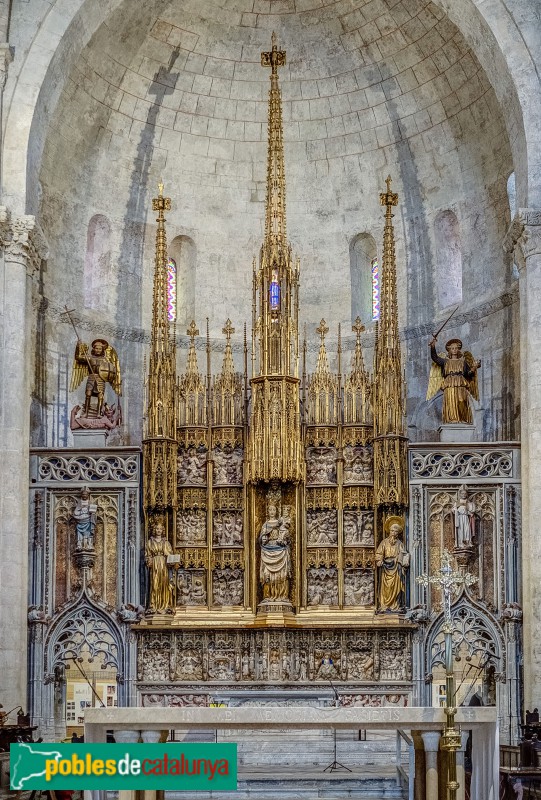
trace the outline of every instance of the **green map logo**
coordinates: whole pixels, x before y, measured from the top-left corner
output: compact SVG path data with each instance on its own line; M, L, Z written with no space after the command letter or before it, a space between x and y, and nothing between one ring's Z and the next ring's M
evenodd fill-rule
M222 744L198 743L132 744L46 744L22 743L11 746L11 789L17 791L40 789L103 790L169 789L182 790L230 791L237 789L237 745L232 743Z

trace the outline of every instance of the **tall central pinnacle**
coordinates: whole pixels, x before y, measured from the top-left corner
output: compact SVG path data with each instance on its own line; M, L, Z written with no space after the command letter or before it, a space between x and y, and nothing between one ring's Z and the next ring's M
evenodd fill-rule
M271 67L268 118L268 148L265 241L265 246L280 245L285 246L286 242L285 172L284 159L281 94L278 79L278 68L286 64L286 51L278 50L276 36L273 31L272 38L272 51L261 52L261 65Z

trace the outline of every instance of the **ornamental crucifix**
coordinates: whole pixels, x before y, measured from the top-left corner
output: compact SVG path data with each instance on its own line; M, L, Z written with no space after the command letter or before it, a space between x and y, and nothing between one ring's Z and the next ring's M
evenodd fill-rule
M441 565L438 571L438 574L430 576L425 574L417 577L417 582L425 587L431 584L440 588L442 592L444 619L443 631L446 633L452 633L451 605L451 594L457 594L461 586L470 586L479 579L469 573L458 571L453 571L451 561L451 555L447 549L444 549L441 556Z

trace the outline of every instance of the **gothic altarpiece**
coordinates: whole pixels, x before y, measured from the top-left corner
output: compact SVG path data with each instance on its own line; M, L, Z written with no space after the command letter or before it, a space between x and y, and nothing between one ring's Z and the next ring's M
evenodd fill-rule
M364 365L361 320L355 320L353 350L346 353L338 330L336 372L329 368L325 319L318 325L319 349L314 373L306 370L306 337L300 341L298 293L301 267L292 257L286 234L285 176L278 69L286 60L273 38L272 50L261 55L271 72L265 236L258 263L254 261L251 342L244 327L242 372L235 370L232 321L225 321L223 358L219 374L213 375L207 326L205 371L198 362L200 332L193 321L188 329L189 345L184 373L177 377L176 341L167 316L167 250L165 216L171 205L162 188L153 202L157 223L152 325L142 454L128 448L38 451L32 454L30 635L31 713L45 734L60 735L65 728L61 710L66 666L84 657L114 671L117 704L162 705L334 702L332 683L343 705L385 706L439 704L437 683L442 657L440 602L414 581L419 574L436 569L443 546L453 551L458 565L479 576L478 583L455 601L456 650L463 687L482 685L486 702L498 702L503 730L514 740L520 697L520 509L518 448L510 445L408 445L405 429L405 393L398 327L393 211L399 200L389 184L380 197L384 215L381 302L372 375Z

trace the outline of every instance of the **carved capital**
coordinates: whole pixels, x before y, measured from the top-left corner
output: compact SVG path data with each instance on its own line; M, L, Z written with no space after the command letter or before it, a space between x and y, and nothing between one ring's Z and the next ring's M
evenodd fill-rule
M533 209L519 209L512 222L504 239L503 248L506 253L514 255L519 270L522 270L526 265L526 260L533 255L541 255L541 210Z
M25 268L28 274L32 277L39 271L41 261L48 257L48 245L42 230L35 217L31 215L12 216L6 206L0 206L0 238L7 259L21 263Z
M13 53L9 43L5 42L0 43L0 91L3 91L6 83L9 65L13 59Z

